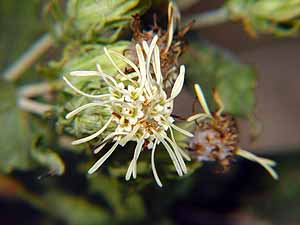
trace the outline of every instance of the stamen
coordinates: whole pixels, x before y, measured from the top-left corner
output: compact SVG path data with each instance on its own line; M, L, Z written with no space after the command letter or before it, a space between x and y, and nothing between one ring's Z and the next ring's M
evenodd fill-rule
M180 164L179 165L178 160L171 148L168 144L164 139L160 139L160 140L166 149L170 156L176 169L179 176L183 176L183 174Z
M201 113L193 115L188 118L187 117L187 122L189 122L200 119L201 120L208 118L210 118L207 114Z
M76 109L72 111L65 116L66 119L70 119L71 118L82 111L90 107L98 106L102 106L106 103L102 102L96 102L94 103L89 103L79 107Z
M139 78L140 79L141 79L141 75L140 71L136 65L130 60L121 54L115 51L111 50L110 49L111 53L112 53L116 56L118 57L133 68L137 74Z
M259 163L262 167L264 167L271 176L276 180L278 179L278 175L272 167L273 166L277 165L276 164L274 161L267 159L259 157L247 151L240 149L238 149L237 154L238 155L251 161Z
M104 143L100 145L100 146L95 149L94 149L93 153L96 154L98 153L106 146L107 142Z
M143 145L144 141L144 136L145 136L144 134L139 143L138 144L137 149L138 147L137 152L137 154L135 160L132 162L134 163L133 170L133 178L136 179L137 173L137 162L139 157L142 150Z
M107 84L111 87L115 89L122 90L117 87L117 83L115 79L108 75L104 73L100 65L101 64L96 64L96 65L98 72L98 76L100 75L101 77L105 82ZM108 82L107 78L108 79L112 82L112 84Z
M204 111L209 117L213 117L212 116L211 114L205 98L202 90L199 84L195 84L194 87L195 93L196 91L196 95L198 99L198 100Z
M160 58L160 54L158 46L155 46L154 53L153 64L153 68L155 72L156 81L158 85L162 85L163 78L162 76L161 69Z
M127 76L114 61L111 56L106 47L104 47L104 51L106 55L112 64L116 69L119 73L121 75L126 79L130 81L134 84L136 85L136 82Z
M184 80L185 74L185 66L183 65L180 66L180 71L178 76L175 82L171 92L171 96L168 100L168 101L172 100L176 97L178 96L181 91L183 87Z
M104 144L105 143L109 140L115 137L125 135L128 133L124 132L112 132L112 133L108 135L104 138L105 139L101 141L100 145ZM120 140L119 143L120 145Z
M177 126L172 123L169 123L170 126L179 132L189 137L193 137L195 136L191 133Z
M148 81L150 82L152 78L150 72L150 66L152 55L153 52L155 47L156 47L156 44L158 39L158 35L155 35L151 42L149 49L147 52L147 58L146 62L147 66L146 64L147 73Z
M70 72L70 75L73 76L79 76L77 77L83 76L81 77L90 76L97 76L99 75L97 71L74 71Z
M144 135L138 142L136 146L134 151L134 155L129 167L128 168L125 178L127 182L130 178L132 174L134 179L136 178L136 166L139 155L142 148L142 146L144 142Z
M77 93L86 97L93 98L105 98L110 96L110 94L94 95L88 94L78 89L72 84L71 83L66 77L63 77L64 80L73 91L77 92Z
M87 137L77 140L72 142L72 145L76 145L84 143L89 141L97 137L102 133L104 132L111 122L113 118L114 117L110 117L110 118L106 123L100 130L93 134Z
M165 147L174 165L179 176L182 176L183 174L181 168L175 155L173 152L173 151L166 141L165 141L163 137L153 129L150 130L154 133L154 134Z
M174 19L173 14L174 10L173 5L175 3L171 2L170 1L168 8L168 31L167 29L168 37L167 46L165 50L165 54L168 51L171 45L173 39L174 25Z
M154 145L152 149L151 156L151 161L152 169L155 180L158 185L158 186L162 187L163 186L159 178L155 165L155 158L154 158L156 147L158 140L155 140Z
M143 40L142 45L146 53L146 55L148 55L149 49L149 47L146 41L144 41Z
M177 145L178 149L180 153L187 161L191 161L191 159L189 155ZM170 130L171 138L171 139L175 144L176 142L174 135L173 129L168 129Z
M138 44L136 44L136 50L139 62L139 65L141 76L140 92L144 91L142 90L145 88L143 87L147 88L147 86L145 87L146 81L147 81L147 77L146 64L144 56L140 45ZM149 96L149 90L147 89L148 93ZM140 93L138 93L140 94L142 93Z
M183 172L185 174L187 173L187 169L184 161L180 153L179 152L178 148L179 150L179 148L176 143L174 143L171 139L166 136L165 138L173 148L175 155L177 158Z
M117 140L115 143L109 151L102 157L89 169L88 173L91 174L95 172L109 157L114 151L117 147L119 143Z
M120 141L120 145L123 146L125 146L129 140L131 140L133 136L134 136L141 126L137 125L135 125L131 132Z

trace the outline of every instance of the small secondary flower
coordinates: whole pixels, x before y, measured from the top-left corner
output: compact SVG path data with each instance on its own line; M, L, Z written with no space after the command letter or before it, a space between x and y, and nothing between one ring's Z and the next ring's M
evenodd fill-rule
M223 114L224 106L220 98L215 91L214 96L215 100L219 107L218 112L212 112L210 111L202 91L201 86L195 83L194 87L197 98L204 111L204 113L197 114L190 117L186 120L191 121L196 120L198 125L195 132L195 136L188 149L197 156L195 157L200 161L219 161L225 168L229 166L234 156L237 155L252 161L258 163L267 170L270 175L275 179L279 177L272 167L277 164L273 161L265 158L259 157L245 150L241 149L238 145L238 132L235 121L229 114Z

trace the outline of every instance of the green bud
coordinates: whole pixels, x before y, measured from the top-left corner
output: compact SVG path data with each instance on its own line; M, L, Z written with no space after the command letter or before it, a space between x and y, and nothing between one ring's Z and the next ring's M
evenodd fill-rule
M150 4L150 0L130 0L126 1L122 0L113 0L115 1L107 0L69 0L67 4L67 18L65 26L71 35L77 37L82 40L86 41L109 42L115 41L123 27L126 26L134 14L142 13L149 8Z
M96 70L96 64L99 64L104 72L108 74L115 74L116 72L114 68L108 58L104 52L104 46L108 49L116 51L121 53L127 49L130 43L126 41L120 41L110 45L93 44L95 45L84 45L76 49L72 49L67 51L63 57L63 61L66 61L63 66L60 72L61 76L67 76L71 71L82 70ZM94 78L92 83L91 78L79 77L69 77L75 86L80 89L89 92L99 90L99 85L101 85L101 79ZM119 67L123 68L126 66L122 61L115 57L114 60ZM65 91L70 91L70 88Z
M260 33L270 33L275 34L281 36L289 36L299 34L300 18L300 0L234 0L230 0L227 4L227 8L229 9L231 16L232 20L236 20L242 19L245 24L248 31L253 34Z
M70 71L83 70L96 70L96 64L99 64L105 73L114 75L116 72L104 52L104 46L99 44L100 45L87 45L80 48L75 55L71 54L74 50L65 54L64 58L68 61L64 64L60 74L67 77L77 88L87 93L96 94L103 94L107 93L108 89L105 83L99 78L95 77L92 79L89 77L77 77L69 76ZM59 100L58 120L57 125L59 132L64 132L73 136L80 137L94 133L102 127L111 115L104 108L98 107L94 107L83 111L73 119L66 119L65 117L67 113L84 104L88 103L88 99L86 97L74 95L74 91L68 87L64 86L64 91ZM119 52L123 52L128 46L130 42L121 41L110 45L106 45L106 48L112 50ZM121 68L124 69L125 64L116 58L114 58L114 62ZM112 131L108 127L107 132ZM103 137L107 134L103 133Z

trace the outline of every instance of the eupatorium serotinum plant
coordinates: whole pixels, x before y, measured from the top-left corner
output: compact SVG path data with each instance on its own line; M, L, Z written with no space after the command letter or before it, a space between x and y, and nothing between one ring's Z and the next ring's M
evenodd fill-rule
M115 124L115 130L106 136L95 149L93 153L98 153L108 142L113 141L114 143L110 150L91 167L88 173L94 173L114 151L118 145L125 146L129 141L133 141L137 142L134 154L126 175L126 181L132 176L136 178L137 171L136 166L139 156L143 150L151 150L151 162L153 174L158 185L162 185L157 173L154 161L154 156L157 145L162 143L172 159L178 175L182 176L187 170L183 157L188 160L191 158L177 145L173 133L173 129L177 130L185 135L192 137L191 133L182 129L174 124L174 119L172 116L174 100L179 94L183 87L185 72L185 67L182 65L178 76L172 89L170 96L167 96L163 83L163 76L161 72L160 53L159 47L157 46L158 36L155 36L149 45L145 40L141 45L136 44L136 52L139 62L137 66L129 59L117 52L104 49L105 53L118 73L116 76L105 74L102 70L99 64L97 64L97 71L74 71L69 74L72 76L87 76L92 79L96 76L100 76L107 86L107 92L96 95L85 93L79 90L64 76L64 81L77 93L90 99L91 102L75 109L66 115L67 119L71 118L82 111L90 107L103 107L111 116L100 130L93 134L75 141L71 144L75 145L87 142L97 137L104 132L111 123ZM111 54L122 60L135 71L126 75L116 64L113 60Z

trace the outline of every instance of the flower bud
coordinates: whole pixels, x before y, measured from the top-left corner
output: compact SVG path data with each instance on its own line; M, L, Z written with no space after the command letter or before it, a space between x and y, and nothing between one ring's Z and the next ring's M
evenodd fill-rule
M94 68L96 64L100 65L105 73L111 74L116 73L110 62L105 55L103 48L103 45L88 45L80 48L75 55L70 52L66 53L64 57L67 61L61 70L60 74L67 77L75 86L83 91L90 93L107 93L107 85L102 81L100 77L94 77L94 79L90 79L90 77L75 77L69 76L70 72L84 69L86 70L90 70ZM74 91L70 88L66 87L62 96L59 110L59 117L57 125L59 132L65 132L73 136L82 136L91 134L100 129L111 115L103 108L99 107L92 108L85 110L81 113L73 120L69 120L65 118L65 114L73 109L78 107L83 104L87 103L87 99L83 96L79 97L74 95ZM111 45L106 45L108 48L121 53L126 49L129 43L125 41L121 41ZM114 61L120 68L125 68L125 63L116 58Z
M245 25L245 27L250 33L254 35L258 32L259 33L270 33L275 34L281 36L290 36L295 35L299 33L300 19L300 0L258 0L253 1L247 0L231 0L226 4L230 12L232 19L236 20L242 19Z
M81 40L88 41L92 41L94 40L99 41L110 42L116 40L120 32L124 26L126 26L133 15L138 13L142 13L150 6L150 1L132 0L127 1L119 0L109 1L111 0L69 0L67 4L67 18L65 26L72 36L79 36ZM72 28L69 30L69 26Z

